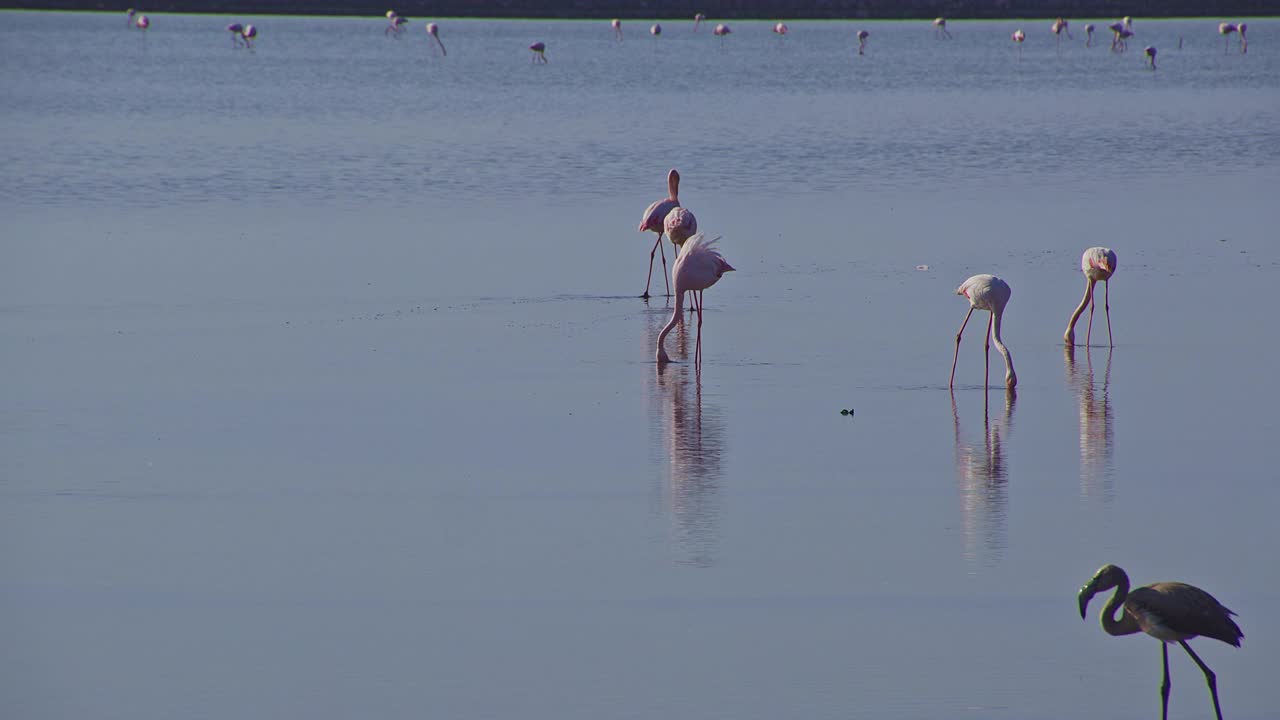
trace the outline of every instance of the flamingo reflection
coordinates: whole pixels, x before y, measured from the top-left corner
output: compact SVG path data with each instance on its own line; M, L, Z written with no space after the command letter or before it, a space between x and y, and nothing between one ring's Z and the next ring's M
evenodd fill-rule
M703 401L700 371L696 366L668 366L658 365L656 375L659 414L654 419L654 425L661 435L663 453L669 460L669 479L664 496L664 507L671 520L671 539L678 563L702 567L714 566L719 539L720 504L719 489L723 473L724 439L722 416L718 408Z
M1078 396L1079 405L1080 491L1085 498L1100 498L1106 503L1114 499L1114 418L1109 396L1112 354L1108 349L1101 385L1096 384L1089 349L1084 349L1084 367L1077 365L1074 346L1065 346L1064 351L1064 363L1067 383Z
M1009 390L1005 395L1005 414L993 425L989 416L989 403L984 394L983 409L983 438L977 442L968 442L962 429L954 391L951 395L955 435L955 461L959 477L961 501L962 542L966 559L973 561L984 555L986 563L993 564L1000 560L1007 545L1008 467L1005 455L1005 443L1011 431L1017 394Z

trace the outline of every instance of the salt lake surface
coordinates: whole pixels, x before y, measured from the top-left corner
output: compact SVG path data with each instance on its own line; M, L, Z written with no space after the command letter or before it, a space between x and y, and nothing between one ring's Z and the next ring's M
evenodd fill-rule
M1122 564L1138 584L1175 578L1202 586L1240 614L1244 646L1192 642L1216 673L1227 717L1274 718L1280 570L1275 513L1280 506L1276 187L1280 187L1280 20L1250 20L1250 53L1226 52L1213 20L1137 21L1130 52L1084 47L1081 19L1059 50L1045 21L953 22L945 43L923 22L794 23L783 41L763 22L736 22L724 42L673 21L656 41L635 21L617 44L606 22L440 21L448 57L433 55L419 19L399 41L384 37L385 20L260 17L257 51L233 50L225 17L154 15L147 34L127 29L123 14L3 13L0 25L0 268L0 715L12 718L1133 718L1158 714L1159 644L1144 636L1112 638L1077 615L1075 591L1105 562ZM670 299L639 300L651 240L634 229L672 166L684 174L681 196L738 269L707 292L703 366L653 364L654 338L671 313ZM981 322L966 333L954 396L945 387L955 332L967 309L954 287L978 272L998 273L1014 287L1004 331L1021 377L1016 397L981 387ZM1060 335L1083 289L1078 256L1091 244L1118 251L1111 350L1100 309L1091 348L1065 353ZM1206 718L1212 710L1199 670L1173 647L1171 718ZM549 64L532 66L527 45L546 41ZM1008 37L1019 26L1029 34L1020 60ZM1158 46L1159 70L1144 68L1143 46ZM693 345L681 332L669 342L680 359ZM859 28L871 31L867 55L854 53Z

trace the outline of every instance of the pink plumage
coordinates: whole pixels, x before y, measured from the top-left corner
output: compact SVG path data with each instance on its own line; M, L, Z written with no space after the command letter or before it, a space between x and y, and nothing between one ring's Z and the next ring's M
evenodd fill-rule
M645 291L641 297L648 299L655 252L661 252L663 266L664 282L668 282L666 278L666 270L665 253L661 245L662 237L665 230L664 222L667 215L671 210L681 206L678 197L680 176L677 170L671 169L668 175L668 197L650 204L645 210L638 228L642 232L651 231L657 233L658 237L650 254L650 266ZM666 292L670 293L670 288L668 284Z
M672 317L660 333L657 342L656 359L659 364L671 361L664 348L665 338L682 318L684 292L690 292L698 317L697 339L695 349L695 363L700 362L701 354L701 330L703 319L703 291L715 284L727 272L735 270L715 247L718 238L708 240L704 234L695 234L687 239L672 269L672 279L675 286L676 301Z
M697 219L691 211L683 207L675 207L665 216L663 224L665 233L672 243L678 246L682 246L686 240L697 232Z
M969 277L954 293L966 297L970 304L970 309L956 336L956 345L949 385L954 386L954 378L962 334L974 310L985 310L990 313L986 344L987 349L984 353L987 369L985 377L989 377L989 344L994 343L1006 362L1006 389L1011 390L1016 388L1017 378L1011 355L1001 336L1001 329L1003 313L1011 297L1011 287L1003 280L991 274L982 274Z

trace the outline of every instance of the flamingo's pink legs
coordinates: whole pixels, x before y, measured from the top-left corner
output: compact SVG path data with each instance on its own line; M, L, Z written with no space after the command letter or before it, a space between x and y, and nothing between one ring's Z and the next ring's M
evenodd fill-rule
M661 253L663 268L664 281L666 284L666 295L670 297L670 288L665 259L665 253L662 247L662 236L660 233L653 249L651 250L649 272L644 294L640 297L645 298L650 298L649 291L651 280L653 260L655 252Z
M695 365L700 364L701 360L701 331L703 319L703 291L697 291L692 294L696 297L696 305L698 318L696 342L695 347Z
M1109 281L1105 283L1104 302L1104 307L1107 319L1108 331L1109 347L1114 347L1112 335L1111 324L1109 314Z
M989 388L989 353L992 330L992 326L994 321L995 313L991 312L984 345L984 389Z
M953 365L951 371L951 375L949 383L949 387L954 387L954 376L958 359L958 355L963 332L975 308L971 307L961 327L957 333L956 338L955 354L953 358Z

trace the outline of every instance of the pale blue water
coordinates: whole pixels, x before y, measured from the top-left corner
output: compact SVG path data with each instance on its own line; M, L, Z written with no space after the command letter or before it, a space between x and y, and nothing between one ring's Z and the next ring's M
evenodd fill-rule
M5 717L1054 718L1154 716L1159 710L1160 650L1150 637L1110 638L1075 610L1075 591L1104 562L1126 566L1136 584L1175 578L1202 586L1240 614L1244 648L1192 641L1215 671L1228 718L1271 718L1278 504L1275 190L1280 183L1280 21L1250 20L1250 53L1225 52L1214 20L1136 21L1129 53L1083 48L1083 19L1059 51L1045 21L952 22L954 41L935 41L928 23L794 23L782 42L762 23L736 23L725 42L670 21L656 43L633 21L619 45L605 23L439 21L448 58L433 56L419 18L399 41L383 37L384 19L260 18L257 51L232 50L226 17L154 15L145 37L113 14L4 13L0 31L0 248L0 373L0 714ZM703 367L654 368L654 339L671 312L667 299L637 300L650 244L634 227L674 166L684 175L681 196L738 269L707 293ZM1004 330L1021 378L1016 398L980 390L980 319L965 334L954 401L944 385L964 303L952 290L975 272L996 272L1015 289ZM1097 243L1117 250L1111 352L1100 309L1092 347L1064 356L1060 334L1082 291L1079 253ZM1206 717L1212 710L1198 669L1173 647L1171 718ZM546 41L549 65L531 66L527 44ZM1019 26L1029 34L1021 59L1007 36ZM1157 45L1159 70L1146 70L1140 48ZM683 358L693 340L677 332L668 349ZM866 57L854 53L858 28L872 32Z

